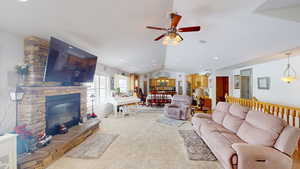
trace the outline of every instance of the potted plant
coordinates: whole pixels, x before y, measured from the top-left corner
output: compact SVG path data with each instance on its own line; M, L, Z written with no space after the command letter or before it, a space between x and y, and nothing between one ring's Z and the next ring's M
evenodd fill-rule
M16 72L19 76L21 79L23 83L24 79L25 81L26 75L28 75L29 71L29 64L19 64L21 65L16 65L15 68Z

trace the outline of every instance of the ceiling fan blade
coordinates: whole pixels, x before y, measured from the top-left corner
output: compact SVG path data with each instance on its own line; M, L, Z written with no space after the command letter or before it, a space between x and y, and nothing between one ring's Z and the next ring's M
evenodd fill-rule
M199 26L195 26L193 27L187 27L179 28L178 31L181 32L191 32L200 31L201 27Z
M178 35L181 39L181 41L183 41L183 37L179 34Z
M157 41L164 37L166 34L164 34L160 36L153 40L156 41Z
M172 28L176 28L182 17L182 16L179 15L174 13L171 13L171 20L172 18L171 26Z
M149 29L161 30L165 30L166 31L168 29L164 28L156 27L150 26L145 27Z

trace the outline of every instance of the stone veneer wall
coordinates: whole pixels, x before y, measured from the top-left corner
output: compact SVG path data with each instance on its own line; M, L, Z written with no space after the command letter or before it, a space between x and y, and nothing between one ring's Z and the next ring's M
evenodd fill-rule
M30 65L29 69L29 73L26 77L24 84L26 86L56 86L60 85L60 83L52 82L43 82L43 80L45 69L47 59L48 55L49 43L48 41L37 37L32 36L24 39L24 54L25 56L24 61L25 63Z
M18 104L17 124L20 125L26 124L27 128L36 136L41 132L45 132L46 124L45 116L46 110L46 96L50 96L59 95L69 94L80 93L81 97L81 116L84 117L87 111L87 87L83 86L61 86L61 84L56 82L43 82L43 79L45 70L46 62L48 55L48 48L49 44L48 41L37 37L31 36L24 40L24 50L25 57L24 61L26 64L30 64L29 73L21 87L25 93L23 100Z

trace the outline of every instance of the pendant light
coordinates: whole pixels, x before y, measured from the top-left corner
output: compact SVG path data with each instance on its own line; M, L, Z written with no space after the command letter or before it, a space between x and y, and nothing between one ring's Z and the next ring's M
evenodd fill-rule
M291 53L286 53L286 54L288 58L288 63L286 68L283 73L283 78L282 76L281 80L287 83L290 83L296 80L296 72L292 67L290 63L290 57Z

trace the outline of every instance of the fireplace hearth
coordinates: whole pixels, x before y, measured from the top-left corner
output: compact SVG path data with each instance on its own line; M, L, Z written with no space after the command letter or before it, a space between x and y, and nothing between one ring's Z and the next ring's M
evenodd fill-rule
M79 124L80 118L80 95L79 93L77 94L69 94L65 95L47 96L46 99L46 134L48 135L52 135L61 134L59 130L63 124L66 128L70 128L74 126Z

